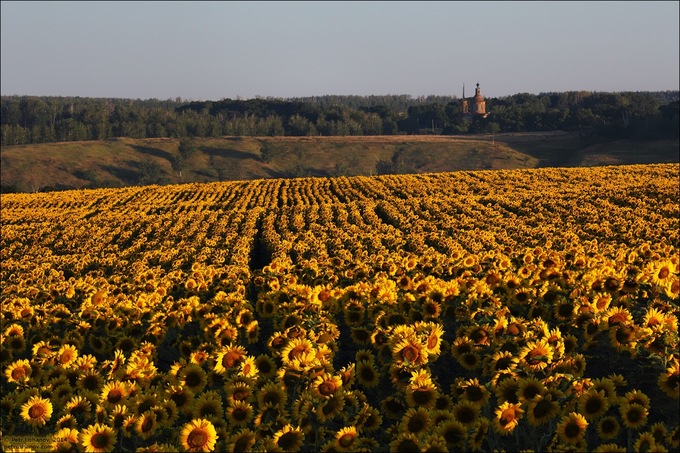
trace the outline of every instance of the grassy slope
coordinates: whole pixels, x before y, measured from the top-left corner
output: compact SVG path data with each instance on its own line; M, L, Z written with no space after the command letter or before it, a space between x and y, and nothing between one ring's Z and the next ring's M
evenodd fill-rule
M197 139L198 152L191 158L181 178L172 171L171 162L177 151L178 139L114 139L103 141L57 143L6 147L0 151L2 185L13 185L23 190L33 190L37 187L83 187L92 184L114 187L140 183L140 166L146 161L155 162L161 168L163 181L170 183L282 177L305 174L318 176L375 174L376 162L398 156L399 168L405 172L436 172L462 170L528 168L542 166L580 166L678 161L678 141L640 142L623 141L600 144L589 143L575 134L498 134L493 144L490 136L462 137L438 136L338 137L230 137ZM263 141L270 141L278 156L266 165L258 157Z

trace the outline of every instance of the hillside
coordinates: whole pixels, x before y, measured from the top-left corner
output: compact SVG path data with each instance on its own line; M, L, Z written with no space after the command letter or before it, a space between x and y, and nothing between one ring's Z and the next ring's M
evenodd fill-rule
M515 169L551 166L585 166L623 164L678 162L678 140L643 142L625 140L602 143L595 143L574 133L553 133L529 133L465 136L380 136L346 137L242 137L196 138L197 151L186 164L181 176L172 169L172 162L177 153L179 138L138 139L120 138L107 140L8 146L0 150L0 179L4 191L25 191L93 187L119 187L142 184L221 181L304 176L344 176L377 174L379 162L387 163L387 171L398 173L415 173L486 169ZM267 142L274 151L275 157L266 164L260 157L260 150Z

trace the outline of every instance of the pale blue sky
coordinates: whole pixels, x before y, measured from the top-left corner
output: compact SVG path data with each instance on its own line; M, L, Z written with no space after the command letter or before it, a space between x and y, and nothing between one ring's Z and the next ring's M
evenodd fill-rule
M461 84L466 83L469 96L478 80L484 95L494 97L523 93L578 90L597 91L650 91L679 89L679 2L342 2L1 2L1 94L20 95L214 100L253 96L294 97L334 94L357 95L408 94L414 96L433 94L461 96Z

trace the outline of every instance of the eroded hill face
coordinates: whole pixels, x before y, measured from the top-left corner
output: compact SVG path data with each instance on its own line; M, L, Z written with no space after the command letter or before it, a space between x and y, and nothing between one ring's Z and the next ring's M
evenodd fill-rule
M677 162L677 141L641 142L624 141L594 144L590 139L559 131L555 133L502 134L481 136L396 136L374 137L232 137L195 139L196 151L178 166L178 139L116 139L94 142L76 142L13 146L0 150L2 191L34 192L74 188L121 187L137 185L280 178L314 176L318 177L368 175L387 173L408 174L465 170L534 168L547 166L562 167L647 163Z

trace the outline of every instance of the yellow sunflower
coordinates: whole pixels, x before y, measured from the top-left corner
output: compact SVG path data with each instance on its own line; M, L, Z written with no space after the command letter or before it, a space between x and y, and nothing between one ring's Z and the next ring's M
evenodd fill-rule
M479 418L480 414L480 410L479 406L473 403L463 400L457 403L451 410L454 419L460 423L467 428L470 428L476 424Z
M262 377L266 379L271 378L276 375L277 366L275 362L269 355L265 354L260 354L255 360L255 364L258 370L258 374Z
M559 413L560 409L559 405L553 399L551 395L541 396L536 397L528 402L527 417L529 423L533 426L539 426L554 418Z
M336 432L335 437L335 441L338 448L342 451L353 451L353 447L357 440L359 436L359 434L356 427L352 426L348 426L343 428Z
M493 427L495 431L504 436L510 434L518 424L523 415L524 411L521 407L521 404L514 404L506 401L494 411L495 415L493 422Z
M646 425L649 412L642 404L634 403L630 404L625 401L619 408L624 425L628 428L633 429L637 429L645 425Z
M598 423L597 429L599 437L606 440L613 439L617 437L620 431L620 425L617 417L612 415L608 415L600 419Z
M400 433L395 439L391 441L389 445L389 449L391 453L406 453L417 452L421 450L420 445L418 439L415 435L411 433L406 432L404 433Z
M435 406L439 393L437 389L437 386L430 381L430 382L415 383L407 385L406 390L406 400L410 407L421 407L432 408Z
M304 438L304 434L299 427L295 427L289 424L276 431L271 442L285 452L292 452L299 451L302 446Z
M556 431L561 441L568 444L576 444L583 440L588 424L587 420L580 413L572 412L567 415L563 416L556 428Z
M365 387L370 388L377 386L379 382L380 378L380 374L374 363L371 361L362 360L357 362L356 369L356 374L357 380L361 385Z
M9 365L5 370L5 375L9 382L18 383L22 383L26 381L31 377L32 373L32 368L28 360L22 359L23 360L18 360Z
M229 442L227 445L227 451L230 453L244 453L249 452L253 450L252 448L257 440L256 433L248 429L243 429L233 434L229 438Z
M467 437L467 429L459 422L454 420L450 420L444 422L438 426L435 432L444 439L449 450L455 450L453 451L461 450L465 445Z
M179 438L179 442L183 449L189 452L208 452L213 451L218 437L214 426L209 420L203 419L193 419L182 427Z
M230 424L234 426L238 426L242 427L252 420L253 416L253 408L251 404L245 401L235 401L228 406L226 411L227 419Z
M261 388L257 396L257 400L260 407L262 407L267 403L271 404L275 406L282 406L286 403L287 399L287 394L281 384L274 382L270 382Z
M177 378L179 382L194 394L198 394L204 389L207 384L207 374L198 364L189 364L179 372Z
M32 396L28 401L21 406L21 415L22 419L32 426L38 426L45 425L52 415L53 409L52 403L48 399L44 399L38 396Z
M532 372L540 371L552 362L553 354L553 349L544 339L536 342L530 342L520 350L518 356L520 365Z
M542 382L538 379L534 377L525 377L520 380L517 392L517 395L521 402L522 401L531 400L544 394L546 389Z
M604 391L595 389L591 389L580 396L578 402L578 412L583 415L586 420L591 421L596 419L603 415L608 409L610 405L609 401L606 396Z
M52 450L59 452L75 451L78 440L78 430L71 428L62 428L55 433L52 438L53 440L51 446Z
M426 348L414 337L407 337L397 342L392 348L393 361L397 364L403 364L407 366L421 366L428 362L428 353Z
M219 393L215 391L207 391L195 399L192 414L194 419L221 419L223 414L223 410L221 397Z
M602 444L597 447L593 450L593 453L627 453L628 449L617 444L613 443L609 443L607 444Z
M673 361L670 367L667 368L665 372L660 375L657 382L662 391L672 398L677 399L680 397L680 362L676 361Z
M124 403L128 396L128 389L126 384L122 382L114 380L105 384L100 393L100 402L107 407L112 407L116 405Z
M141 439L146 439L153 435L158 428L158 419L156 413L150 410L140 415L136 420L134 427L135 432Z
M281 352L281 357L285 365L288 364L295 360L305 361L309 360L309 358L314 356L316 352L312 342L306 338L294 338L288 342Z
M80 433L79 437L80 443L86 453L103 453L113 451L117 439L116 431L111 427L101 424L95 424L89 426Z

